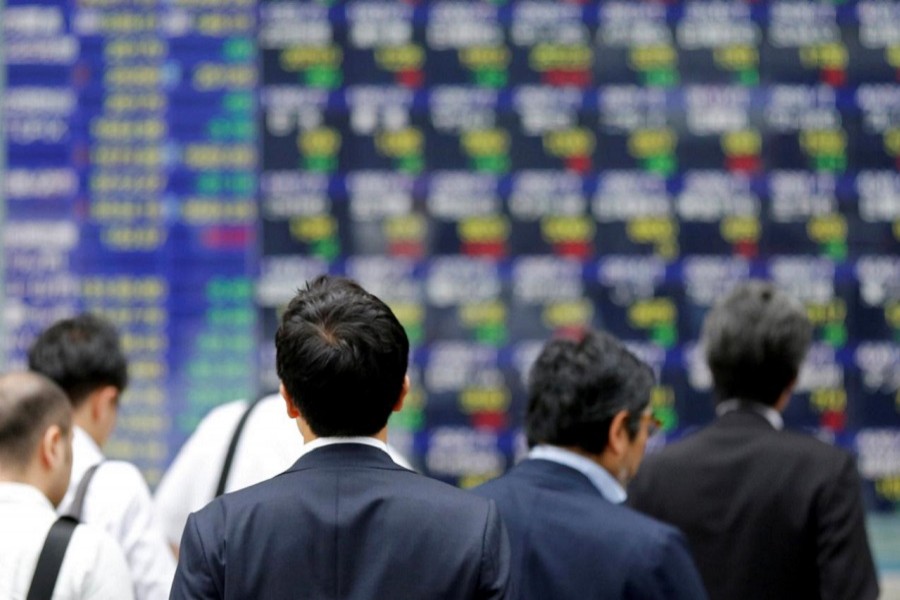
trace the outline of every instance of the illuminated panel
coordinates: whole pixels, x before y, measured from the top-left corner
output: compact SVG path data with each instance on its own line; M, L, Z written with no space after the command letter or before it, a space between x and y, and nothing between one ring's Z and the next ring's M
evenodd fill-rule
M20 366L35 334L56 319L84 310L102 314L118 326L130 364L130 385L120 411L118 427L106 450L111 456L135 461L154 483L179 445L208 409L228 398L255 394L255 312L253 308L253 251L257 185L255 5L242 0L211 3L203 0L180 0L171 3L87 0L77 3L11 3L4 9L4 48L10 85L3 96L7 143L6 297L4 314L9 365Z
M897 350L900 286L898 230L900 82L896 5L884 2L568 3L535 1L402 3L367 0L346 2L261 2L262 124L261 226L263 326L271 338L279 307L301 280L323 271L355 277L393 306L413 341L411 398L392 422L392 437L426 473L466 486L506 470L522 447L517 434L524 405L525 375L542 342L553 335L587 326L603 327L624 339L661 377L651 399L670 440L713 418L709 377L696 343L706 310L737 281L751 277L769 277L802 301L815 327L815 343L786 416L790 424L859 451L874 503L890 505L899 495ZM278 381L267 365L262 382L271 388ZM271 364L272 349L261 350L263 365Z

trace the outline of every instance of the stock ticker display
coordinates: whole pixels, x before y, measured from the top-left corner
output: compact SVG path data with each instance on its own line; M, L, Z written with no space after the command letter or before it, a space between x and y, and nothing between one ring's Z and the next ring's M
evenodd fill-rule
M670 441L713 418L710 378L695 344L709 304L742 278L768 277L802 301L815 325L815 343L786 416L787 423L858 452L870 507L892 509L900 499L900 2L698 2L400 1L82 0L68 2L11 0L4 9L6 173L4 324L9 362L20 361L38 329L79 309L102 312L122 328L134 375L110 453L137 461L154 480L201 417L214 405L276 388L273 337L279 309L304 281L322 272L350 275L390 304L411 336L413 392L392 422L392 438L425 473L461 485L475 484L507 469L519 451L525 372L544 341L559 331L593 325L621 337L660 375L652 400Z

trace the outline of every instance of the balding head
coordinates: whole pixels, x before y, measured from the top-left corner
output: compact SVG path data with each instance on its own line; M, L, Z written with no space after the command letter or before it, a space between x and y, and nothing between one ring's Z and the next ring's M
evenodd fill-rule
M68 436L72 426L72 412L71 405L62 389L49 379L36 373L22 372L0 376L0 468L4 473L25 471L36 457L42 439L49 428L56 426L64 436Z

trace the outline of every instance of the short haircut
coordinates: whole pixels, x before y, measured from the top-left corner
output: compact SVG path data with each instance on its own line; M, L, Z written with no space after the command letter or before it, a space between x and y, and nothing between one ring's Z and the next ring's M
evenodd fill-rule
M318 436L354 436L375 434L384 427L401 394L408 365L409 343L403 327L386 304L350 279L324 275L317 278L297 293L286 308L276 335L276 365L279 378L312 431Z
M711 370L716 394L719 400L738 399L774 405L784 391L796 378L811 342L812 326L802 306L769 282L751 280L739 284L710 310L704 322L702 337L708 364Z
M9 465L14 469L25 469L31 460L45 431L52 425L58 425L64 434L68 434L72 425L72 409L68 399L62 389L46 377L33 373L22 372L9 374L0 377L0 463Z
M640 425L640 416L649 403L654 377L650 367L638 359L616 338L604 332L589 330L579 339L553 339L546 344L530 371L528 389L528 404L526 418L526 430L529 446L545 443L559 446L576 447L594 454L601 454L607 446L610 425L616 414L623 410L629 412L628 431L633 438L637 433Z
M123 392L128 382L127 361L120 345L118 333L114 326L106 320L91 314L83 314L73 318L65 319L57 322L40 334L30 349L28 355L29 368L50 378L63 389L75 408L83 403L89 394L99 388L110 385Z

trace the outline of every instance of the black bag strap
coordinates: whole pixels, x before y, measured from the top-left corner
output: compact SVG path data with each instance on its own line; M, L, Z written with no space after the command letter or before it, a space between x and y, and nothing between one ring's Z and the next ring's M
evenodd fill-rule
M265 396L260 396L248 405L237 424L235 429L232 435L215 493L214 498L224 494L227 482L232 466L237 446L248 419L251 413Z
M69 516L78 521L82 520L82 516L86 494L91 481L100 465L104 462L102 461L93 465L86 470L76 490L71 507L68 512Z
M38 559L26 600L51 600L65 554L73 533L78 524L77 520L67 516L62 516L57 519L50 528Z

